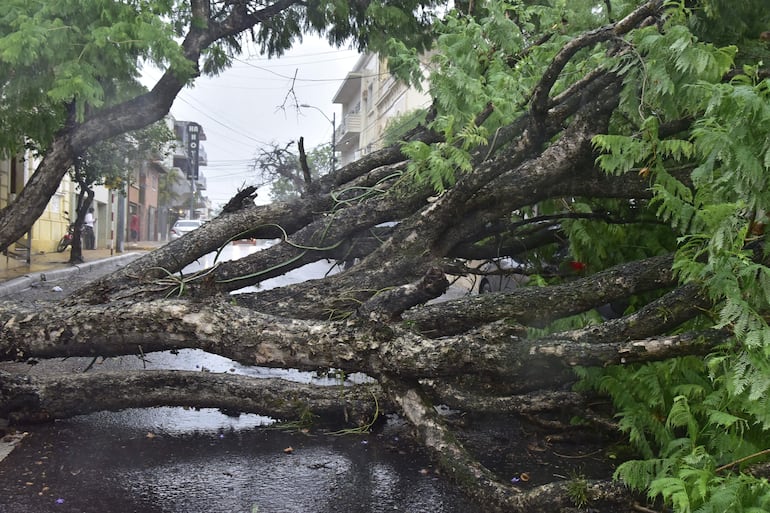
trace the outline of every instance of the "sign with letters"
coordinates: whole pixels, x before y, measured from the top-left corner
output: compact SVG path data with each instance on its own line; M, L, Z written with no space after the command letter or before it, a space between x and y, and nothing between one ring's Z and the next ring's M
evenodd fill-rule
M191 180L198 180L199 156L199 136L200 126L195 123L190 123L187 125L188 141L188 153L190 157L190 164L187 170L187 178Z

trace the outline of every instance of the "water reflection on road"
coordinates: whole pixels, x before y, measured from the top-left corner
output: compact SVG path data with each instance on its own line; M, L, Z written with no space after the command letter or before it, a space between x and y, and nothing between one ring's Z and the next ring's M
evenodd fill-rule
M349 436L336 436L265 428L274 420L253 414L227 415L215 409L190 409L165 407L95 413L49 424L28 427L29 435L0 465L0 513L32 512L41 513L382 513L398 511L417 513L474 513L481 511L460 494L452 484L433 470L429 459L406 439L402 422L393 416L377 433ZM175 369L242 374L257 377L277 377L321 385L339 385L339 380L333 375L245 366L222 357L193 349L114 358L99 361L90 372L138 369ZM260 290L320 277L334 271L332 263L321 261L262 283ZM44 362L30 368L18 367L17 371L32 374L55 372L83 372L91 362L91 358L74 358ZM237 259L267 247L268 244L228 245L218 259ZM214 264L213 253L185 269L188 273Z
M263 281L256 287L247 287L236 292L237 293L252 292L258 290L267 290L312 279L317 279L339 272L339 267L334 261L324 260L319 260L288 272L283 275ZM202 257L197 261L190 264L182 272L187 274L211 267L217 262L221 262L240 259L253 253L268 248L279 240L258 240L253 244L235 244L231 243L225 246L219 254L212 252Z
M0 512L7 513L304 513L384 513L398 511L417 513L473 513L481 511L466 500L442 477L431 470L430 464L422 454L387 431L373 435L338 437L261 429L194 431L175 435L145 431L118 424L105 429L89 415L35 429L13 453L0 464Z

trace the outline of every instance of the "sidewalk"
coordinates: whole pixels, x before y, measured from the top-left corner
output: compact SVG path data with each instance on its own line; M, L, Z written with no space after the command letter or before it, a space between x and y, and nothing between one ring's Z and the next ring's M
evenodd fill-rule
M0 254L0 298L26 289L39 281L55 281L71 273L91 270L97 267L111 264L120 266L122 262L128 263L143 253L164 245L166 241L139 241L126 244L123 252L119 253L114 250L107 249L83 250L84 263L75 265L69 263L70 248L61 253L53 252L32 254L30 263Z

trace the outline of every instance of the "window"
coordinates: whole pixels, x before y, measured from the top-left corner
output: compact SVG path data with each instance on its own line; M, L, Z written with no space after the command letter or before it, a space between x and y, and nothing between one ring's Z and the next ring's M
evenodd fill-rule
M372 107L374 102L373 101L373 83L369 83L367 90L367 94L365 98L365 103L366 111L368 112Z
M49 202L49 208L50 212L54 214L58 214L62 212L63 194L58 193L53 196Z

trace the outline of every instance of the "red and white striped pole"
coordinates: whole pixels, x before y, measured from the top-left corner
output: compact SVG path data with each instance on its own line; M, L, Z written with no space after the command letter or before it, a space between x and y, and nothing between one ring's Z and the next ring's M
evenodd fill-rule
M113 256L115 248L115 216L114 212L115 208L115 195L113 191L110 191L110 246L110 255Z

